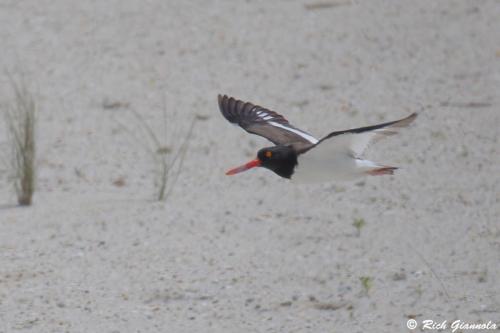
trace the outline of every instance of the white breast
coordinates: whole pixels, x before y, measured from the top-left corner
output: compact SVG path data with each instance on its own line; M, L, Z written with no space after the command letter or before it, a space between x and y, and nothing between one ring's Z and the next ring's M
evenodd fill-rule
M299 183L314 183L341 180L353 180L364 175L357 170L357 166L356 159L346 154L338 154L325 157L311 156L305 154L298 158L298 163L292 176L292 181Z

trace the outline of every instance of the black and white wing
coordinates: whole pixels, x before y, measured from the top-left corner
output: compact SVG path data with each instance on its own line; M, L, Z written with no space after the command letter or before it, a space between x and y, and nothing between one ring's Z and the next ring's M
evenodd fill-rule
M323 138L316 144L303 151L298 160L298 165L292 178L299 182L313 182L329 180L351 180L363 175L368 171L383 167L383 166L362 158L363 153L371 143L389 135L396 134L399 129L408 125L417 117L416 112L406 118L391 122L365 127L333 132Z
M281 115L275 112L251 103L240 101L226 95L218 95L218 102L220 110L224 117L230 122L238 125L248 132L254 134L262 136L266 138L277 145L282 145L296 143L311 145L317 144L320 141L310 134L293 126Z
M319 140L315 147L319 147L322 145L335 145L337 150L344 150L352 152L356 156L361 156L368 147L373 143L385 137L392 135L397 134L399 129L407 126L415 120L418 114L414 113L407 117L399 120L398 120L370 126L333 132Z

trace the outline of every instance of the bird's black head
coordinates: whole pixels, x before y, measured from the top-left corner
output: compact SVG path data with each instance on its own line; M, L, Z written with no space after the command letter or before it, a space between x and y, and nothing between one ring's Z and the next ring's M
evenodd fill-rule
M280 176L286 178L290 178L293 173L294 169L297 164L297 155L295 151L289 146L285 146L276 146L260 149L256 157L261 161L261 166L266 168L274 172Z
M264 148L258 151L257 158L239 167L230 170L225 174L232 175L258 166L266 168L285 178L290 178L292 175L297 164L297 154L291 146L279 145L281 146L276 146Z

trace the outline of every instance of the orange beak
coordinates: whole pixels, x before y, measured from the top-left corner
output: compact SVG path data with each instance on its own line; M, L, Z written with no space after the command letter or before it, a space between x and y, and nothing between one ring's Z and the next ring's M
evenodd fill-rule
M256 159L236 168L234 168L226 172L226 175L232 175L248 170L252 168L257 167L261 165L261 161L258 159Z

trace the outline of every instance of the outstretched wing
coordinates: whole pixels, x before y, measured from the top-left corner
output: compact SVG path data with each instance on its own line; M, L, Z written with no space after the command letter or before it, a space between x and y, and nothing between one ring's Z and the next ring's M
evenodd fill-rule
M280 145L296 143L303 143L308 145L317 144L318 140L310 134L299 129L291 125L282 115L254 104L237 100L231 97L219 95L218 100L219 107L224 117L230 122L238 125L248 132L254 134L262 136L266 138L275 144Z
M316 145L318 148L322 145L334 145L338 151L340 149L351 152L356 156L361 156L365 150L369 147L369 145L387 136L397 134L399 129L407 126L416 119L418 113L414 113L407 117L399 120L398 120L371 126L333 132L322 138Z

